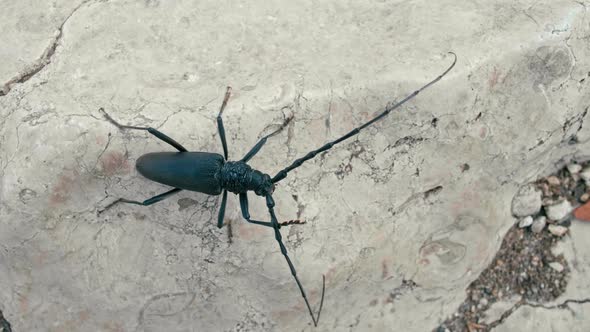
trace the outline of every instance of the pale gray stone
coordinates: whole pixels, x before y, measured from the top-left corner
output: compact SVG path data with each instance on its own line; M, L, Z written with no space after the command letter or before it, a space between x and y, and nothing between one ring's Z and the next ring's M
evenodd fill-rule
M545 213L547 217L551 220L558 221L566 217L570 213L572 212L573 208L571 204L568 200L564 200L544 207Z
M518 226L521 228L525 228L531 226L533 223L533 218L532 216L528 216L523 218L519 221Z
M542 204L541 195L541 191L531 184L527 184L520 188L514 198L512 202L512 212L514 216L519 217L523 217L533 215L539 212L541 208Z
M581 165L572 163L567 165L567 168L570 174L577 174L582 170L582 166Z
M547 181L549 185L554 186L559 186L561 184L561 180L556 176L550 176L546 178L546 182Z
M538 233L542 232L545 227L547 222L547 218L544 216L540 216L536 218L535 218L532 225L531 224L531 229L534 233Z
M568 230L568 228L564 226L552 224L551 223L548 227L549 232L556 236L558 236L560 237L566 234Z
M552 262L548 265L553 269L558 272L562 272L565 268L564 267L561 263L557 262Z
M588 181L590 181L590 167L586 167L580 172L580 176L583 180Z

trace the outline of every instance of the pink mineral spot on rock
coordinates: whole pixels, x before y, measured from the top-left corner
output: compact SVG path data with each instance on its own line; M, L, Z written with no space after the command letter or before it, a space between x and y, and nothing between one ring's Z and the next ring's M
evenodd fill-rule
M127 159L127 155L121 152L117 151L111 151L106 153L100 158L100 162L102 167L102 173L107 176L111 176L116 174L125 173L129 173L130 169L129 163Z
M258 225L239 223L233 225L235 230L237 227L237 237L241 240L249 241L251 240L263 238L267 234L265 231L267 227L259 227Z
M28 310L29 306L29 302L27 296L27 294L20 294L19 297L18 305L19 307L19 311L22 313L26 313ZM28 290L26 290L24 291L28 293Z
M385 278L389 277L389 271L388 267L387 260L385 257L382 261L382 279L387 279Z
M102 135L96 135L95 138L96 144L102 146L106 144L108 139L106 138Z
M481 139L482 139L486 138L487 134L487 127L483 126L482 126L479 131L480 131L479 135Z
M69 199L71 190L72 190L77 179L80 174L76 171L70 171L64 170L59 177L57 182L54 186L50 195L50 205L53 206L59 205L65 203Z
M87 310L80 311L78 314L78 318L80 322L82 322L87 321L90 317L90 311L86 309Z
M103 324L103 326L105 331L114 332L124 332L125 330L122 323L120 322L110 322Z
M497 84L500 80L500 72L495 66L491 74L488 82L489 84L490 89L493 89Z
M425 258L423 258L419 260L418 263L420 265L429 265L430 263L429 259Z

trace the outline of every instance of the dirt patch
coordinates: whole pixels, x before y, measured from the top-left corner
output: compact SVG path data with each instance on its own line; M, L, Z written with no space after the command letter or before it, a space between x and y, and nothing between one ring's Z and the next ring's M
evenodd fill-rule
M551 249L559 239L547 231L536 234L529 229L522 229L515 225L509 231L505 237L501 247L491 265L483 271L479 278L468 287L466 300L462 303L456 313L434 331L440 332L447 331L489 331L495 324L483 324L487 309L496 302L509 299L518 296L522 300L530 302L545 302L555 299L564 292L569 274L567 263L563 257L553 255ZM548 264L556 262L565 268L560 273Z
M534 306L554 300L564 292L569 278L569 268L564 256L555 256L551 250L562 237L548 229L556 226L569 227L572 221L571 210L567 216L558 220L547 219L548 227L542 227L540 232L534 232L530 225L520 228L517 222L506 234L499 250L489 266L467 288L465 301L460 305L456 312L434 330L434 332L489 331L500 324L520 306L525 304ZM589 162L579 166L564 168L554 174L538 180L533 184L542 192L543 208L532 218L545 217L548 207L564 200L569 201L574 208L590 198L588 191L589 186L580 174L583 168L586 172ZM486 316L488 309L495 303L500 301L513 302L513 306L493 321Z

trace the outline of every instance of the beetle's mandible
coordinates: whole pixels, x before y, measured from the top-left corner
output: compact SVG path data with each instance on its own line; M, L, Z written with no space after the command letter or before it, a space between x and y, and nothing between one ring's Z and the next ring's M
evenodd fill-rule
M206 152L190 152L175 140L154 128L123 125L115 121L103 108L99 109L111 123L121 129L144 130L177 149L179 152L158 152L145 154L137 160L136 167L140 174L151 180L173 187L171 190L143 201L120 198L111 203L99 212L99 214L119 203L127 203L148 206L169 197L182 190L196 191L210 195L222 195L217 226L221 228L223 224L228 191L238 195L243 218L248 222L273 228L276 240L302 295L314 325L317 326L323 303L325 286L325 276L323 279L321 301L316 315L314 315L303 287L297 276L296 271L289 257L279 229L283 226L301 223L297 220L278 222L274 209L275 203L272 196L276 183L286 178L289 172L301 166L304 162L313 158L319 153L329 150L335 145L357 134L363 129L381 119L445 76L456 64L457 56L450 51L454 58L452 64L439 76L398 102L387 106L380 114L346 134L308 153L280 171L273 177L250 167L247 162L258 153L269 137L276 135L288 124L291 118L286 119L279 129L261 138L247 154L240 161L228 161L228 151L222 117L223 113L231 94L231 88L228 87L217 117L218 130L223 149L223 155ZM248 191L252 191L257 195L265 198L271 221L251 220L248 205Z

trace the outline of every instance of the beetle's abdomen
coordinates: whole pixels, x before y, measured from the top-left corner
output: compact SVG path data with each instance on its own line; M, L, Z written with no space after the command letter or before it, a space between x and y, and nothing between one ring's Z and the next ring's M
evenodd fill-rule
M158 152L156 153L149 153L142 156L137 160L136 165L138 172L148 179L170 186L187 190L200 192L211 195L218 195L223 191L219 179L219 172L225 162L223 156L215 153L197 152Z

